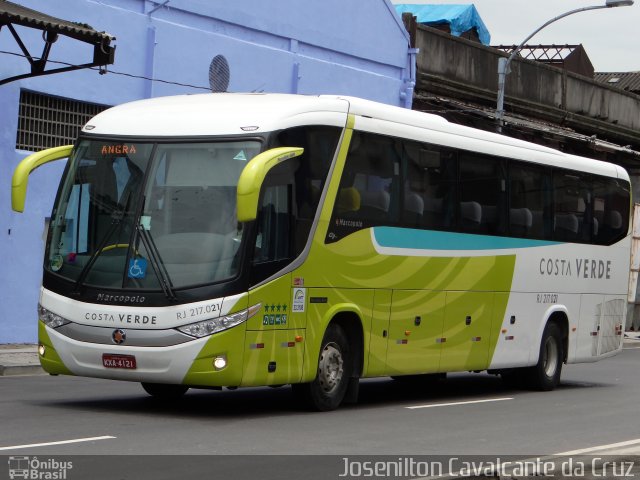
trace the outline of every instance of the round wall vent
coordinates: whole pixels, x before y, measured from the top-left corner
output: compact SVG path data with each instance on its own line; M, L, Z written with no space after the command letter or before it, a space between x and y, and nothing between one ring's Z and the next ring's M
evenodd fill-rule
M216 55L212 60L209 69L209 82L212 92L226 92L228 88L230 79L230 70L228 60L222 55Z

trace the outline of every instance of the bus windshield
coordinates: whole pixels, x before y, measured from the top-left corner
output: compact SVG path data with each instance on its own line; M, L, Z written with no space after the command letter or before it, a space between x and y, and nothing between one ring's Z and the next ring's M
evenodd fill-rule
M77 288L84 284L101 287L171 291L176 288L214 283L236 277L239 267L240 244L243 238L243 226L236 221L236 187L241 172L249 160L260 151L261 143L255 140L210 142L206 143L153 143L92 140L83 139L75 148L52 216L45 266L47 270L74 282Z

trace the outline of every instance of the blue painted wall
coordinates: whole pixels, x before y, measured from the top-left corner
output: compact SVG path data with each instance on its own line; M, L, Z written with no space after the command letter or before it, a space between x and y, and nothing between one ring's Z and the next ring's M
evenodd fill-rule
M15 148L20 90L24 89L77 100L112 105L143 98L206 91L209 87L209 67L215 55L225 55L230 69L229 91L250 91L352 95L410 108L414 59L409 49L408 35L389 0L174 0L166 1L129 0L12 0L21 5L67 20L85 23L116 36L116 61L106 76L87 70L23 80L0 86L0 259L0 343L36 341L36 309L42 272L44 220L49 214L63 167L62 162L43 166L31 175L25 214L16 214L10 210L11 173L18 162L28 153ZM60 37L53 47L50 59L73 63L86 63L92 56L91 48L79 42ZM26 73L28 66L26 59L0 53L0 78ZM17 27L33 55L38 56L43 48L40 33ZM8 30L0 31L0 51L20 52ZM155 82L123 75L119 73L164 80L173 83Z

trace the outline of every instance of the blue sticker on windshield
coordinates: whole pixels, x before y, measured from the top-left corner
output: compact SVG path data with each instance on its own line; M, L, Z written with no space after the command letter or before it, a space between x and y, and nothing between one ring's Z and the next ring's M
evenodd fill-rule
M139 278L145 278L148 264L147 260L143 258L138 258L136 259L130 259L129 264L128 273L128 277L136 279Z

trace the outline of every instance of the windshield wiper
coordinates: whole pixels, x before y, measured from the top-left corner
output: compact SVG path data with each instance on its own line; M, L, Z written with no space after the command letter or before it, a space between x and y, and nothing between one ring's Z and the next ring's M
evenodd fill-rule
M82 269L79 276L74 285L73 293L78 294L80 288L97 259L105 247L118 226L121 225L124 217L124 209L114 211L111 215L112 219L112 223L96 249L90 256L88 261Z
M164 294L170 300L175 300L177 299L171 279L157 247L152 237L142 224L138 223L136 230L146 249L153 269L158 279Z

